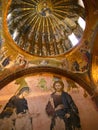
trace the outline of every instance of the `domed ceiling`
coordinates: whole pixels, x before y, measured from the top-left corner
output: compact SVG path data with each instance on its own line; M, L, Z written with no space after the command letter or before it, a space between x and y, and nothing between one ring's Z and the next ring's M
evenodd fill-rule
M77 44L78 44L83 34L85 27L85 8L83 3L82 0L12 0L12 1L8 9L7 19L8 29L11 35L11 36L17 45L18 46L23 50L28 53L32 55L41 56L54 56L64 54L67 52Z

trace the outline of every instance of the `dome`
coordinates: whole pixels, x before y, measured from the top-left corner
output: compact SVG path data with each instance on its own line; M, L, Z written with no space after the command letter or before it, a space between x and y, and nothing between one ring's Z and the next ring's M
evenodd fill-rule
M12 0L12 1L9 7L7 17L7 21L8 29L10 33L12 38L15 42L15 44L23 50L28 53L32 55L41 56L55 56L59 55L64 54L78 44L82 36L85 29L85 8L83 3L82 0Z

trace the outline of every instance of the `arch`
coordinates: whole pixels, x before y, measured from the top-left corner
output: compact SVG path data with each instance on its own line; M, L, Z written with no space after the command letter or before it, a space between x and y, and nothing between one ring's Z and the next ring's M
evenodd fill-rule
M11 74L0 81L0 89L1 89L6 85L12 81L18 78L22 78L20 77L32 74L33 76L33 74L44 73L46 72L59 75L64 77L69 78L76 82L81 86L92 96L93 94L91 87L89 86L87 82L82 79L81 78L81 77L74 73L74 74L71 72L69 72L65 70L63 70L59 68L47 66L35 66L33 67L28 68L21 70L20 70L12 74Z

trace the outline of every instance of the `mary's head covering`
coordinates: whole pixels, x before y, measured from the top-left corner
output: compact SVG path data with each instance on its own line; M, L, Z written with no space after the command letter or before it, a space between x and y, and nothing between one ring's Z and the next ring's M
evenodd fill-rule
M25 90L26 91L29 92L30 90L28 86L24 86L26 87L21 88L17 94L18 95L22 94Z

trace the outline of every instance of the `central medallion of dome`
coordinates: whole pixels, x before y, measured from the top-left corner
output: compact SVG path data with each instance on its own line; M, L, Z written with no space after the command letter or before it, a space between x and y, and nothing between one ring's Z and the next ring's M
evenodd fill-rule
M40 14L45 17L48 17L52 12L52 3L48 1L41 1L43 2L39 2L39 4L37 6L37 10L39 13Z
M11 35L11 36L17 45L23 50L28 53L32 55L43 56L54 56L64 54L77 44L82 36L86 25L82 26L81 25L79 21L81 21L85 23L85 8L80 5L79 2L83 0L35 0L37 1L31 0L12 0L12 1L9 8L7 16L8 29Z

